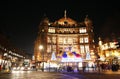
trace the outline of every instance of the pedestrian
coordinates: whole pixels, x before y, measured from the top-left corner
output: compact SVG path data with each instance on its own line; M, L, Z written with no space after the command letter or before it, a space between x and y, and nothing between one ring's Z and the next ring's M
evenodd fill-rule
M86 65L87 64L83 63L83 72L85 72Z

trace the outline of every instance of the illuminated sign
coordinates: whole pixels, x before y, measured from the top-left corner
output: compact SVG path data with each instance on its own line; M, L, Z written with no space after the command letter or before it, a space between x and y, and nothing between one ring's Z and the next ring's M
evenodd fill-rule
M82 62L82 58L62 58L61 62Z
M86 60L91 60L91 57L89 51L86 55Z
M51 60L56 60L56 56L54 52L52 54Z

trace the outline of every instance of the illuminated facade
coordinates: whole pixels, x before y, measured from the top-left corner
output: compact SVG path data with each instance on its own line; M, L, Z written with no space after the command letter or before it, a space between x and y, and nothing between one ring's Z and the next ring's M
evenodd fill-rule
M99 38L99 49L98 53L99 51L100 60L104 62L108 62L110 64L114 64L119 63L120 65L120 49L117 49L117 44L116 46L117 42L118 41L110 41L104 42L100 39L102 38Z
M29 58L31 58L27 53L20 49L14 46L13 45L7 37L8 36L6 36L1 33L0 34L0 66L3 67L5 66L7 68L17 66L21 66L21 64L22 64L24 59L27 58L31 59Z
M61 19L54 21L56 22L50 22L48 18L46 17L43 18L41 22L40 22L38 35L36 41L35 39L34 53L35 61L43 61L43 57L45 62L46 61L47 61L51 59L51 56L53 52L55 53L56 57L62 53L65 52L63 51L68 49L66 48L72 47L72 51L76 52L81 55L81 58L85 59L86 57L86 53L91 53L91 51L94 51L94 37L92 21L87 17L89 16L86 16L83 22L78 22L68 17L67 18L66 12L65 10L64 15L64 17L60 18ZM43 45L43 49L41 51L39 48L40 45ZM92 57L92 54L91 55Z

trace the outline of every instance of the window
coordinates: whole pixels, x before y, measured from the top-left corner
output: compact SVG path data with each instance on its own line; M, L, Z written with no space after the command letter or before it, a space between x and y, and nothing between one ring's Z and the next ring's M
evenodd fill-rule
M49 28L48 31L50 33L55 33L55 28Z
M73 44L77 44L77 38L73 38Z
M49 52L50 54L51 50L51 45L48 45L47 48L47 52Z
M85 51L88 52L89 52L89 45L85 45Z
M53 52L54 51L56 51L56 45L52 45Z
M51 43L50 38L49 36L47 39L48 44L49 43Z
M83 43L84 42L82 37L81 39L80 37L80 43Z
M84 45L80 45L80 51L81 53L85 53L84 49Z
M86 28L80 28L79 31L79 33L86 33Z
M63 38L59 38L58 41L59 44L63 44Z
M64 24L68 24L68 22L66 21L64 21Z
M68 39L66 38L62 38L64 39L63 43L66 44L68 43Z
M88 37L84 37L84 42L87 43L88 43Z
M56 44L56 37L53 37L52 39L52 43Z
M72 38L68 38L68 43L70 44L74 43L73 42Z

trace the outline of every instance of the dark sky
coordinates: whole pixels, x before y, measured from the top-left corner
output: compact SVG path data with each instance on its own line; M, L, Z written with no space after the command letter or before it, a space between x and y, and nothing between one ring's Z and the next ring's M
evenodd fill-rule
M46 14L50 21L54 21L60 19L64 14L64 10L67 10L67 16L79 22L84 20L85 16L87 15L92 19L94 26L95 37L96 39L100 36L104 37L108 36L113 33L120 35L120 11L119 2L99 2L98 0L94 1L88 0L83 1L83 0L43 0L45 1L39 0L28 0L19 0L13 1L15 0L8 0L10 1L5 1L0 3L1 7L0 16L1 17L0 30L1 31L8 36L11 41L18 47L21 48L29 53L33 53L34 42L37 36L38 28L38 26L44 14Z

